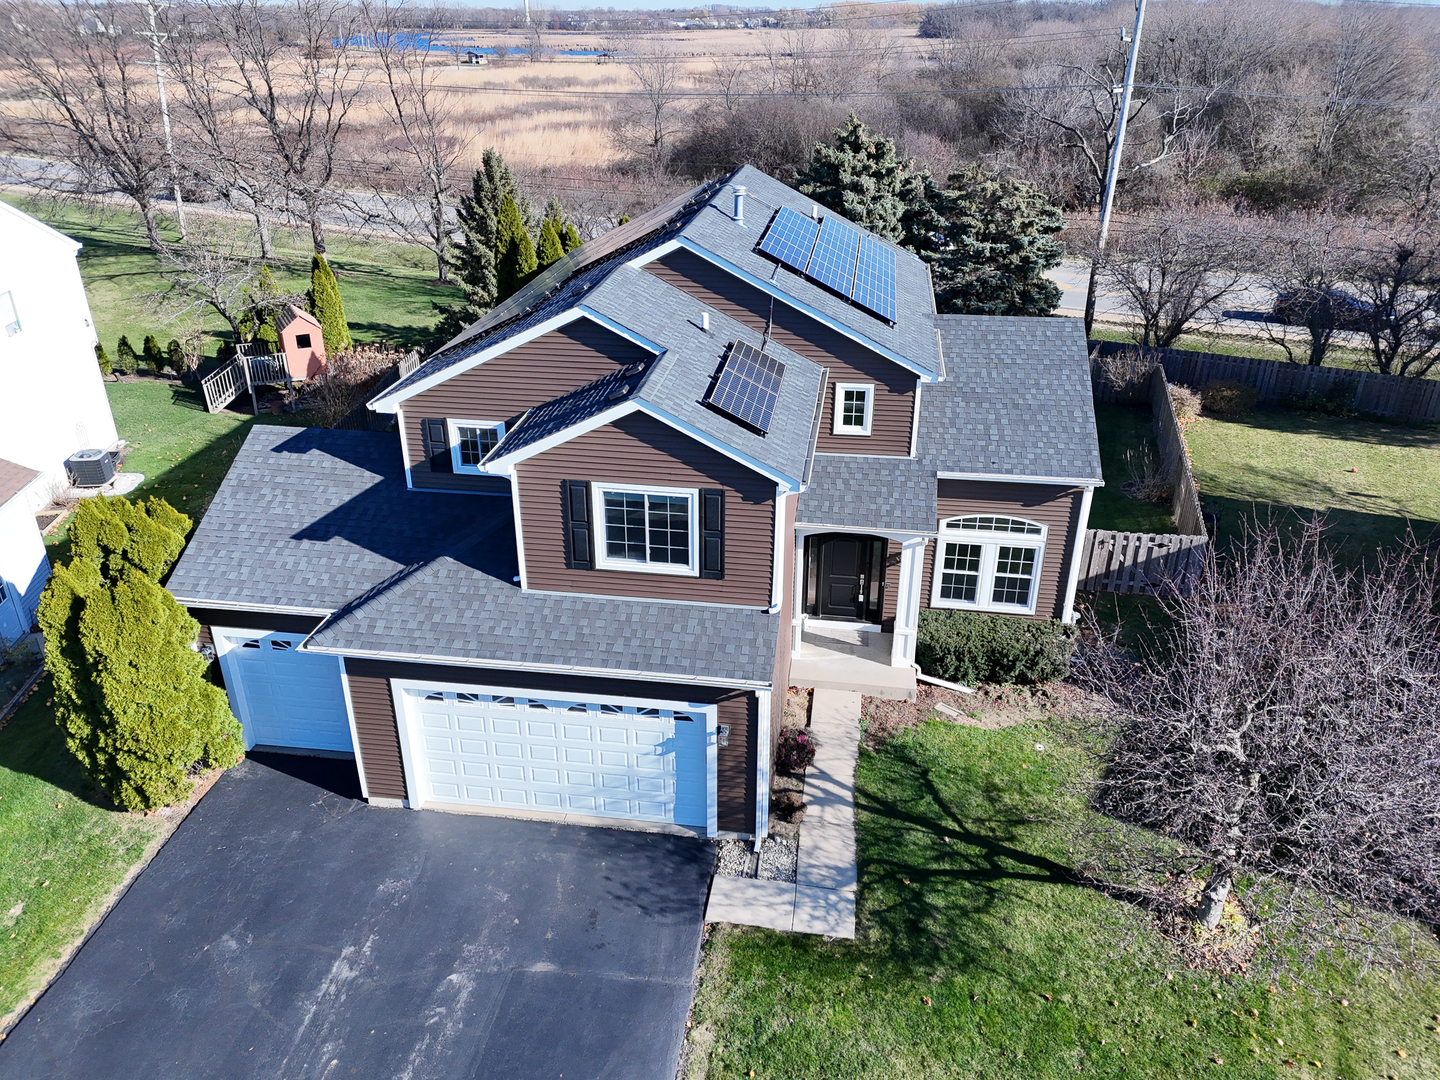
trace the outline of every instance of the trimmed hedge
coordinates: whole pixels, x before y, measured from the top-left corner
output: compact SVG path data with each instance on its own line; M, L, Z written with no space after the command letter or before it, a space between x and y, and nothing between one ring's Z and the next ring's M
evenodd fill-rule
M1066 677L1075 639L1075 629L1053 620L1031 620L1008 616L924 609L920 613L915 660L928 675L968 685L983 683L1041 683Z

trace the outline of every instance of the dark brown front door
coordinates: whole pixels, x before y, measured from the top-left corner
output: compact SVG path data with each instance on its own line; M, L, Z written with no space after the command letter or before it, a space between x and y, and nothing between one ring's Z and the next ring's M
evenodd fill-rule
M830 534L812 538L810 545L813 591L809 605L810 613L823 618L850 619L867 622L878 622L880 617L880 588L883 578L884 539L843 534Z

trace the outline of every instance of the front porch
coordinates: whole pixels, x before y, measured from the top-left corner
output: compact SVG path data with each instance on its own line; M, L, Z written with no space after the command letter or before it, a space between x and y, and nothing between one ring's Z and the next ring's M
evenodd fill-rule
M894 635L858 625L830 624L805 619L800 629L800 646L797 654L792 655L790 684L818 689L857 691L864 695L894 700L914 700L916 696L915 672L913 666L893 666Z

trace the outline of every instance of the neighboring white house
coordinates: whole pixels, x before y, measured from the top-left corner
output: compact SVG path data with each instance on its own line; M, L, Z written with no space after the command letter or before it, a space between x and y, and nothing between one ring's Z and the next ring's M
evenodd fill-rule
M33 512L48 502L53 488L68 486L64 461L80 449L111 449L119 439L93 349L97 338L75 254L82 245L9 205L0 201L0 457L40 473L22 495Z
M75 255L82 245L7 204L0 202L0 642L29 629L50 568L34 515L60 489L69 485L64 461L81 449L112 449L119 439L93 349L97 338Z

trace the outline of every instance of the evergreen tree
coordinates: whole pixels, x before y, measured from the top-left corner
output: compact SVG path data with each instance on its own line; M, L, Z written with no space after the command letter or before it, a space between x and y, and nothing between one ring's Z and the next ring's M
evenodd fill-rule
M110 358L102 343L97 342L94 347L97 362L103 377L108 377L112 374L113 366Z
M547 201L545 209L545 220L553 223L563 253L568 253L581 245L582 242L577 229L569 219L566 210L558 197L552 195ZM548 265L542 256L539 264L543 267ZM544 241L542 224L542 246Z
M540 241L537 251L537 260L538 268L543 270L561 259L565 253L562 241L555 220L546 217L542 225Z
M157 374L164 370L164 358L155 335L151 334L145 337L142 346L142 355L146 364Z
M498 286L497 268L498 224L502 198L509 193L513 198L517 194L512 174L499 152L487 148L482 157L482 166L473 174L471 194L463 196L457 214L457 224L462 236L447 252L447 261L464 292L464 300L448 306L434 305L441 317L436 331L444 338L453 337L481 317L497 302Z
M128 341L128 336L122 335L119 340L117 347L117 353L114 364L115 371L122 375L130 375L135 373L137 369L137 357L135 351Z
M524 286L538 266L535 249L515 199L507 192L502 198L498 224L497 256L498 300L504 300Z
M817 143L807 168L796 176L794 186L817 203L843 215L854 224L918 253L927 249L938 222L926 199L927 174L913 169L912 164L898 157L894 140L871 134L853 112L844 126L835 131L833 144Z
M227 767L243 756L242 730L230 712L225 692L206 679L207 661L191 648L199 625L158 582L182 551L192 521L158 498L132 503L122 498L97 497L83 502L71 527L72 561L56 569L43 594L38 617L45 634L57 719L66 731L66 744L89 777L123 809L138 810L183 801L195 786L190 774L196 764Z
M173 338L167 343L166 356L168 367L177 375L185 373L185 361L183 348L179 340Z
M312 257L312 270L308 309L321 324L325 347L328 354L333 355L351 348L352 342L337 281L324 255L317 252Z
M583 242L577 229L572 222L568 221L564 224L561 237L564 249L567 254L581 246Z
M1060 287L1045 277L1045 271L1059 264L1065 250L1057 235L1066 227L1062 213L1039 189L1024 181L991 175L976 165L950 176L943 191L930 190L934 205L943 221L944 242L930 255L937 310L943 313L1043 316L1051 314L1061 301Z
M277 327L279 318L293 298L280 287L268 266L262 265L254 280L247 285L243 292L243 310L237 321L242 338L248 342L265 342L278 346L279 338ZM312 295L314 271L312 262Z

